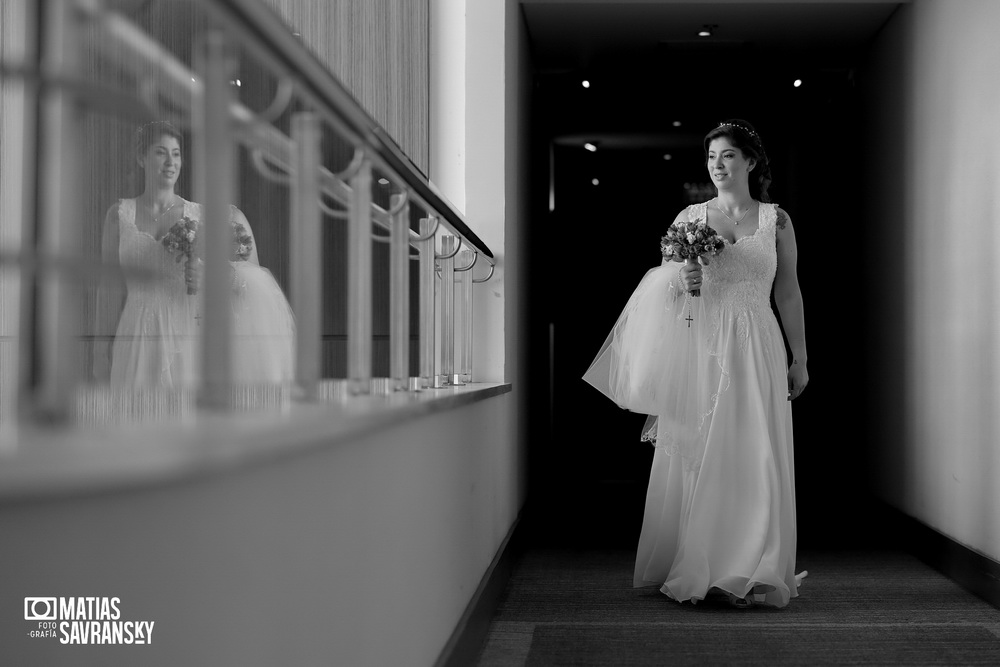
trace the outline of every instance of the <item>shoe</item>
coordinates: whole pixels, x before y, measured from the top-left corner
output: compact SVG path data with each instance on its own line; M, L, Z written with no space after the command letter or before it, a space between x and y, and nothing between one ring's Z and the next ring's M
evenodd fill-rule
M754 606L754 600L752 600L750 595L744 598L737 597L735 594L729 593L727 590L726 594L730 605L735 608L746 609Z

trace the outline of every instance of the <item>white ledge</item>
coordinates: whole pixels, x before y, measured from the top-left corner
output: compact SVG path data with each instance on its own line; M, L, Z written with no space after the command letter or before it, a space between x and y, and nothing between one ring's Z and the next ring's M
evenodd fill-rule
M194 424L164 424L98 429L68 428L25 428L0 440L0 502L139 488L233 469L242 465L264 462L367 435L411 419L454 408L512 391L509 384L471 383L464 386L410 393L401 392L385 397L362 396L340 403L293 404L287 414L200 414Z

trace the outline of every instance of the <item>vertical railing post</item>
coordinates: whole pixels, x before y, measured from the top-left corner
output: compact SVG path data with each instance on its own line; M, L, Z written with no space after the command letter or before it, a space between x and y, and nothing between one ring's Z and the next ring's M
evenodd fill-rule
M473 330L472 291L472 267L475 263L476 254L471 251L463 249L458 256L460 265L467 268L459 273L457 281L456 309L459 314L456 325L458 330L457 361L456 373L460 382L471 382L472 366L472 334Z
M442 358L441 365L445 383L454 384L455 346L455 311L454 304L455 288L455 263L454 256L459 240L455 236L445 235L442 239L441 279L440 283L441 291L441 310Z
M431 232L436 228L437 220L433 217L420 219L420 236L427 239L419 244L419 298L420 320L419 342L420 348L419 367L420 383L425 387L434 386L435 367L435 239Z
M201 189L198 198L204 202L204 218L201 222L205 262L204 279L201 283L201 344L202 374L198 397L199 406L226 410L232 402L232 338L231 279L229 261L232 248L231 211L234 186L234 142L229 114L232 62L227 54L224 35L218 31L210 31L196 53L196 61L203 84L195 115L195 146L198 158L196 184Z
M322 364L322 289L323 277L319 173L320 165L320 123L315 113L299 112L292 117L293 148L295 152L292 185L290 244L291 248L291 301L296 320L296 348L295 377L300 399L309 401L316 400Z
M410 265L409 252L410 244L409 205L405 203L406 192L393 195L390 199L390 208L394 212L391 222L390 253L390 375L394 389L407 389L409 373L409 350L410 312L409 285Z
M74 412L73 400L79 380L77 337L81 329L81 280L58 267L39 264L32 298L34 317L26 319L27 330L21 329L22 344L34 340L25 384L31 388L32 402L27 407L35 420L50 423L69 422ZM80 256L82 247L82 226L79 222L79 184L83 181L80 113L71 91L57 86L43 88L40 109L41 158L36 183L37 227L34 231L36 252L43 258L66 259ZM51 0L39 6L44 22L41 27L40 64L45 75L74 80L81 60L79 47L81 26L71 4L65 0ZM4 137L15 142L17 137Z
M348 321L347 348L348 377L352 393L370 393L372 366L372 252L371 197L372 169L370 159L365 159L361 166L350 180L351 196L348 232L348 254L347 258L348 280Z

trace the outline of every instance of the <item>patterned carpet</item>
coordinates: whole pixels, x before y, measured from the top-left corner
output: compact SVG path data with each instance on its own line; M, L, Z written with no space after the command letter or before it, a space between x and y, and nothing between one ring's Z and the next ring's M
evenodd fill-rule
M810 572L798 596L784 609L734 609L723 601L706 600L696 606L675 604L654 588L632 589L633 550L529 549L518 563L491 624L489 636L478 663L482 667L572 665L1000 665L1000 611L911 556L894 552L800 552L797 566Z

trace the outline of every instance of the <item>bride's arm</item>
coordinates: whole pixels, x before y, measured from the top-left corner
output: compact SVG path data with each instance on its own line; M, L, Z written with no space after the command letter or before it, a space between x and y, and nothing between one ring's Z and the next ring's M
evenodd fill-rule
M808 382L806 345L804 327L803 301L796 273L797 249L794 231L790 218L780 207L777 211L777 271L774 283L774 296L785 334L792 352L792 359L789 371L789 387L791 398L795 398L802 390Z
M119 204L116 203L109 208L103 224L101 244L101 254L103 266L112 268L111 272L103 271L99 280L95 302L95 314L94 325L95 341L93 374L96 380L105 380L110 377L111 349L126 296L126 288L120 272L116 270L119 265Z

